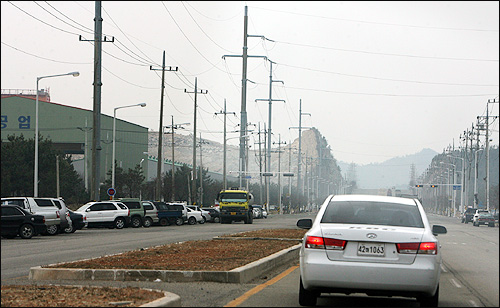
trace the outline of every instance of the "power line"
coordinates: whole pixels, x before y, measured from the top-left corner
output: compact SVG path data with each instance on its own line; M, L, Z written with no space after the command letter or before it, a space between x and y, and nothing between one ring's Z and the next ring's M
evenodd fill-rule
M78 25L90 31L90 33L93 33L93 29L87 27L77 22L71 18L67 16L58 10L56 8L46 1L44 1L44 2L57 12L73 22Z
M12 1L6 1L24 13L38 21L43 23L51 27L61 31L67 33L79 36L79 34L72 32L64 30L60 28L54 26L32 15L20 8L11 2Z
M200 12L195 8L188 2L186 2L189 6L199 14L205 17L205 18L210 19L216 21L227 21L235 18L242 15L240 15L242 11L241 9L237 14L232 17L225 19L216 19L205 15ZM180 2L185 2L183 1L182 1Z
M168 13L178 28L184 36L196 51L208 62L213 66L219 70L223 72L225 72L219 68L204 56L196 47L187 36L179 25L174 18L168 9L165 5L163 1L161 2L165 9Z
M306 47L325 49L332 50L347 52L353 52L358 53L369 54L389 56L408 57L415 58L430 59L447 60L470 61L496 62L500 61L497 59L485 59L463 58L440 57L432 56L411 55L407 54L385 53L358 50L338 48L311 45L274 40L277 43Z
M374 22L362 20L347 19L343 18L329 17L309 14L290 12L263 8L251 6L253 8L263 10L278 12L282 13L298 15L310 17L327 19L352 22L361 23L382 25L418 28L438 30L445 30L464 31L468 31L491 32L499 32L499 30L485 29L461 28L442 27L426 26L414 25L402 24L379 22Z
M33 54L27 52L12 46L4 42L0 42L3 44L15 50L26 54L31 56L45 60L54 62L58 63L69 64L94 64L91 62L69 62L56 60L43 57Z
M121 29L112 18L108 12L103 8L104 11L113 23L118 29L127 39L130 43L146 57L151 63L155 65L160 65L157 63L149 57L130 40L125 32L121 30ZM130 51L135 55L147 62L148 62L147 60L141 57L135 53L131 50L127 48ZM126 47L125 44L124 47Z
M189 11L184 4L184 3L182 0L181 3L185 9L188 14L194 22L206 37L215 44L215 45L224 50L232 53L236 53L235 52L227 49L221 46L210 37L200 26L193 17Z
M429 82L423 81L409 80L399 79L383 78L379 77L369 76L350 74L341 73L329 71L314 69L310 68L291 65L287 64L279 63L278 64L289 67L305 70L338 75L352 77L371 79L387 81L392 81L403 82L423 84L441 85L464 86L485 86L498 87L498 85L490 84L491 85L485 84L471 84L451 83Z

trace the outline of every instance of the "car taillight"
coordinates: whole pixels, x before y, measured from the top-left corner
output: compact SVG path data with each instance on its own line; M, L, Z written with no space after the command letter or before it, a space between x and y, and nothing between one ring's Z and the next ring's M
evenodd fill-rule
M345 248L347 241L329 238L318 237L314 236L307 236L305 246L307 248L317 249L338 250L342 250Z
M127 216L130 216L130 210L129 208Z
M56 211L57 218L60 218L60 214L59 211Z
M400 243L396 244L397 249L398 253L405 254L417 254L415 253L422 254L437 254L437 243L435 242L424 242L420 243Z

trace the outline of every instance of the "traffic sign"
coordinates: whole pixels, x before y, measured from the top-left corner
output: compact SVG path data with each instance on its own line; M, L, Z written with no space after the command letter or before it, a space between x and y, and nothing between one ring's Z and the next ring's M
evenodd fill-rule
M453 190L461 190L461 185L453 185Z
M116 190L113 188L109 188L107 191L108 196L112 197L116 194Z

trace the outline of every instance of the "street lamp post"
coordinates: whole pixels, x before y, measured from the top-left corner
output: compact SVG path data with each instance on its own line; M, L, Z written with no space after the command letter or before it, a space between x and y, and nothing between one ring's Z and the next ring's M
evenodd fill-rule
M137 106L145 107L147 103L140 103L138 104L130 105L118 107L114 108L113 123L113 143L112 162L112 188L115 189L115 151L116 141L115 143L116 137L116 110L124 108L132 107Z
M449 178L449 168L447 168L448 178L448 193L452 198L453 215L455 218L456 213L455 202L455 191L453 186L456 184L455 181L455 172L456 166L455 164L443 162L441 160L440 164L444 164L449 165L453 167L452 179L453 183L451 185Z
M39 81L44 78L48 78L55 77L70 75L77 77L79 76L79 72L69 72L71 73L53 75L43 76L37 77L36 85L36 89L35 122L35 141L34 174L34 197L38 197L38 135L39 125L38 121L39 113L39 98L38 91Z

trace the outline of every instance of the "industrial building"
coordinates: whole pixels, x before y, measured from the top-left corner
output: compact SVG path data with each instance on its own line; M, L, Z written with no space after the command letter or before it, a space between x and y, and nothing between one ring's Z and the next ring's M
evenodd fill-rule
M44 90L39 90L39 120L38 129L42 138L50 139L56 148L61 150L66 154L81 154L82 159L74 161L75 170L86 180L86 188L90 186L90 178L92 163L92 133L93 111L52 102L48 92ZM1 103L1 134L2 142L6 141L9 135L23 136L27 139L33 139L35 135L35 120L36 90L2 90ZM126 170L133 168L147 158L148 144L148 128L116 118L116 144L115 157L118 166ZM113 117L101 113L101 142L100 183L104 182L107 176L107 171L111 170L113 145ZM147 173L149 168L144 167L145 177L149 178Z

